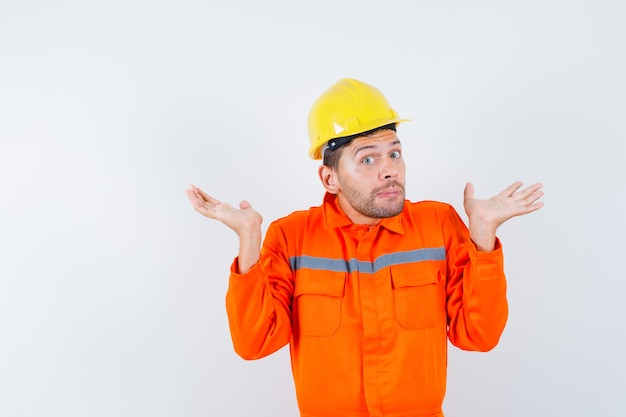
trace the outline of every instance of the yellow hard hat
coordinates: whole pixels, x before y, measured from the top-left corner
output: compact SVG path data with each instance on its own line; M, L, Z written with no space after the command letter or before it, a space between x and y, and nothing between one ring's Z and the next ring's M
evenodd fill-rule
M363 82L353 79L342 79L331 86L318 98L311 108L308 119L308 126L310 143L309 156L314 159L322 159L321 150L331 139L355 135L389 124L402 122L409 120L399 118L397 112L393 110L384 96L377 88Z

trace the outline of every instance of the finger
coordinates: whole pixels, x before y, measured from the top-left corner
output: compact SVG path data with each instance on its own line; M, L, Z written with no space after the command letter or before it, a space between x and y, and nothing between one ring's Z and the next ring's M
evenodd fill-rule
M543 187L543 184L539 183L536 183L518 192L516 195L519 199L525 199L532 195Z
M538 210L544 206L545 205L541 202L536 203L531 205L528 205L525 210L522 214L528 214Z
M188 198L194 205L203 203L204 201L201 197L197 192L196 190L190 189L185 191Z
M209 201L201 195L201 191L196 187L187 190L186 193L190 201L196 210L201 209L206 209L215 207L216 204Z
M216 205L221 203L221 201L209 195L199 188L195 187L197 188L195 188L199 196L205 201L211 204Z
M189 200L191 201L196 198L192 189L189 189L185 191L185 192Z
M217 219L218 215L216 208L216 206L207 202L203 199L199 197L193 197L195 198L190 198L192 205L195 211L206 217L213 219Z
M196 195L199 197L200 197L199 193L201 190L196 186L192 184L191 183L187 191Z
M472 183L468 182L467 181L464 191L464 200L467 200L474 199L474 187Z
M527 203L531 205L535 203L539 198L543 197L544 194L543 191L536 191L529 196L524 199Z
M510 197L524 184L520 181L516 181L501 192L498 194L501 196Z
M194 191L189 190L188 192L187 190L187 195L194 209L204 215L206 215L206 212L208 208L207 205L208 205L198 194L193 192Z

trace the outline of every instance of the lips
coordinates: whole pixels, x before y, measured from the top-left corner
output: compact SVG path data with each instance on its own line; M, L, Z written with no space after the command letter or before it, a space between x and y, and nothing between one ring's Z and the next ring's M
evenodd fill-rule
M381 198L392 197L399 195L402 195L403 191L403 187L397 187L393 186L383 189L383 190L376 193L376 196Z
M392 196L397 195L402 193L401 189L395 188L391 188L378 193L377 196L382 197Z

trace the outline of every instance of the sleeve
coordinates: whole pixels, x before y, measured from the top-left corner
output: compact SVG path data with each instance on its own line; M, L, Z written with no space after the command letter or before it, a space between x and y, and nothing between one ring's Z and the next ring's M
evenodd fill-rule
M503 266L503 255L500 241L496 239L496 249L491 252L479 252L469 237L469 230L451 206L448 219L444 224L444 232L446 240L447 264L447 279L446 290L447 296L448 336L452 344L464 350L481 351L489 351L497 345L508 318L508 305L506 297L506 281Z
M237 270L237 259L232 263L228 290L226 296L226 306L232 341L236 353L244 359L258 359L273 353L289 343L291 336L291 311L294 288L294 282L287 252L286 240L279 227L272 223L268 229L263 245L259 262L245 274L239 274Z

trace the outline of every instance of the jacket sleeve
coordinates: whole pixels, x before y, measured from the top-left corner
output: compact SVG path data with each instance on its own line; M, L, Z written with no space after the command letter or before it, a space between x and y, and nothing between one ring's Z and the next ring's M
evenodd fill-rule
M467 228L454 209L450 206L449 221L444 223L444 232L446 239L447 263L447 282L446 286L447 298L448 335L452 344L464 350L481 351L489 351L497 345L508 318L508 305L506 297L506 283L503 266L503 255L500 241L496 240L496 249L491 252L479 252L470 238Z
M232 263L228 290L226 297L226 305L232 341L236 353L244 359L258 359L273 353L289 343L291 336L291 309L294 289L293 276L286 250L286 241L278 226L271 224L264 241L260 259L254 267L244 275L237 272L237 259Z

